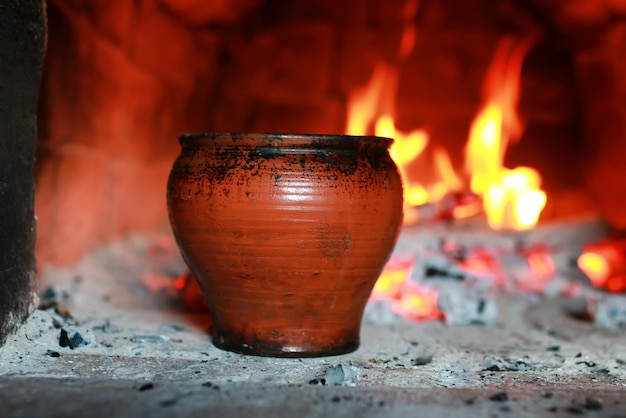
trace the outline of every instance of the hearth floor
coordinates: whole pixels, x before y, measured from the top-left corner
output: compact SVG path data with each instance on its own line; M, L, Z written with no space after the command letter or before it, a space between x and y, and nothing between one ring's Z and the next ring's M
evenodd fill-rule
M192 416L210 413L238 416L411 416L417 411L425 416L485 416L489 415L528 416L582 413L626 417L626 335L595 328L592 323L568 314L572 301L501 296L498 300L501 313L497 324L489 326L453 326L434 321L417 323L400 320L382 325L363 323L361 347L353 353L330 357L303 359L280 359L246 356L219 350L213 346L207 332L209 316L201 312L190 313L165 287L156 286L148 273L167 270L173 275L184 269L176 253L165 245L155 250L153 239L134 238L97 250L73 269L51 271L41 278L42 291L51 286L55 294L67 296L65 302L36 311L0 351L0 417L69 416L76 414L95 416ZM62 330L77 331L91 344L71 349L59 344ZM65 305L72 319L59 316Z

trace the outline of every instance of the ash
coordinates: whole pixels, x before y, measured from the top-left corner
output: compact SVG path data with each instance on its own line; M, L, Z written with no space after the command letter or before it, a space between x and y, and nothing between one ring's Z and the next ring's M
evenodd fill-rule
M361 346L356 352L340 356L306 359L280 359L246 356L219 350L213 346L208 333L210 318L201 305L180 281L187 271L172 237L129 237L94 251L74 268L50 270L40 280L41 305L0 351L0 376L55 377L59 378L130 379L142 381L148 386L157 381L209 382L215 386L249 382L260 387L277 387L283 385L321 386L488 389L492 388L560 385L564 383L620 387L626 383L626 335L602 328L582 314L587 308L580 298L538 295L532 298L504 292L490 293L482 308L483 320L461 325L461 321L411 321L390 312L383 302L371 303L362 327ZM613 313L605 307L601 318L619 317L624 322L625 315L619 313L619 302ZM450 299L451 311L458 302ZM378 320L371 319L378 308Z
M617 330L626 328L626 296L610 294L603 290L594 288L576 263L586 244L605 239L610 230L601 219L591 217L541 225L532 230L524 232L500 232L491 230L478 220L465 223L451 222L438 222L404 228L388 264L382 275L383 280L387 274L392 278L380 289L376 288L365 312L365 321L374 324L389 324L405 318L420 320L438 318L451 325L494 325L501 321L499 298L506 294L526 300L530 304L562 297L569 299L574 309L570 314L589 317L598 328ZM402 282L396 278L399 272L403 277Z

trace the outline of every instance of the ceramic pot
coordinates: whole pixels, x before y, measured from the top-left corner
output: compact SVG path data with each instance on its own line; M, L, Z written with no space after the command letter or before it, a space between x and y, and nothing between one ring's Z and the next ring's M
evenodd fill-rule
M181 153L175 162L168 181L167 201L171 225L181 252L203 291L213 320L213 342L217 347L235 352L266 356L295 357L333 355L353 351L358 347L361 318L369 295L394 246L402 221L402 185L397 169L387 151L393 140L386 138L312 135L206 133L185 135L180 138Z

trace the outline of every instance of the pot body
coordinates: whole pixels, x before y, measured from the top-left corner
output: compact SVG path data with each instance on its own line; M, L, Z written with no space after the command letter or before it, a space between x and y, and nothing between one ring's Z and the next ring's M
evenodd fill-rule
M372 137L264 134L195 134L180 137L182 151L175 162L168 181L167 200L171 226L182 254L203 291L213 320L213 343L222 349L249 354L283 357L296 357L334 355L353 351L358 347L360 326L364 309L372 289L392 251L402 222L402 185L397 169L387 152L391 139Z

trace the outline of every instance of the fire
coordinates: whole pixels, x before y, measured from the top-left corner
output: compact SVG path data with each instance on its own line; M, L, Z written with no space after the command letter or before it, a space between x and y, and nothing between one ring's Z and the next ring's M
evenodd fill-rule
M484 87L485 102L471 125L468 141L465 150L465 167L471 192L482 198L482 207L491 228L501 230L524 230L532 228L536 224L547 201L546 193L541 189L541 177L535 169L528 167L505 168L504 159L508 144L519 139L522 132L522 125L516 111L519 95L519 85L522 62L534 41L505 38L499 45L486 76ZM426 186L409 175L409 166L422 155L428 145L429 139L427 132L419 128L407 133L397 130L393 116L398 76L397 69L384 63L378 63L369 82L364 88L356 90L349 98L346 133L350 135L365 135L373 130L377 136L392 137L395 141L389 152L399 169L404 184L405 224L415 223L418 219L413 208L427 203L438 202L450 193L463 190L465 181L455 170L446 151L438 147L433 151L435 174L440 180ZM416 37L413 26L407 26L399 54L401 58L407 55L408 45L413 46ZM452 209L452 215L458 219L472 216L477 213L476 205ZM414 13L416 4L409 2L407 14Z
M393 138L394 143L389 151L399 169L404 187L405 215L405 223L414 223L412 207L421 205L430 201L429 193L425 186L418 182L411 180L408 174L408 165L421 155L428 143L428 134L423 130L415 130L406 134L396 128L393 116L395 94L398 75L396 69L380 62L376 67L368 84L362 89L358 89L351 94L348 103L348 114L346 130L347 135L365 135L373 128L376 135Z
M376 121L375 130L376 135L385 137L394 138L394 142L390 150L390 155L398 167L405 187L404 194L404 199L405 203L411 206L418 206L428 202L429 195L427 190L419 183L410 181L407 172L407 166L421 154L425 148L428 142L428 137L425 131L419 130L415 130L407 134L396 130L393 119L390 115L383 115Z
M395 86L397 82L397 71L383 63L379 63L375 68L371 78L367 85L360 89L355 89L351 94L348 100L348 105L347 124L345 132L349 135L366 135L371 125L382 107L392 107L390 101L394 98L389 96L389 91L393 89L395 95Z
M497 178L502 169L502 162L504 155L500 138L500 134L502 123L502 113L497 105L487 105L473 122L470 132L470 137L466 149L466 169L471 177L470 187L473 192L479 195L485 194L492 183L494 178Z
M395 127L395 99L399 77L397 67L381 61L377 64L368 83L364 87L353 90L348 99L348 112L345 133L349 135L367 135L373 132L377 135L395 139L389 153L397 166L403 182L405 211L404 224L412 224L419 221L416 208L427 203L434 203L447 208L444 217L459 219L469 218L483 212L491 229L524 230L534 227L547 201L546 193L541 189L541 177L535 169L528 167L507 168L503 164L508 145L521 137L523 129L516 110L518 102L521 67L526 54L534 43L532 39L520 40L513 38L504 38L498 47L484 81L484 102L471 125L465 152L465 173L455 168L446 149L434 147L432 154L435 180L428 184L418 181L410 174L410 165L422 158L429 144L429 134L421 128L406 133ZM388 267L382 274L373 291L372 299L392 301L393 311L408 317L421 319L441 317L441 313L437 305L437 291L407 282L409 268ZM400 63L409 56L418 38L418 33L414 24L419 0L408 0L404 12L404 29L396 60ZM528 261L540 276L549 276L552 267L539 255Z
M521 134L521 123L515 111L519 96L519 81L523 59L532 44L532 40L518 41L507 38L500 43L490 67L484 84L485 104L472 124L466 150L466 170L470 177L470 187L473 192L483 197L483 207L490 227L494 229L525 230L531 228L537 223L540 214L546 204L547 196L541 188L541 177L537 171L529 167L505 168L503 162L508 143L518 139Z
M430 140L425 130L417 129L407 133L402 132L396 128L394 119L395 101L398 78L398 69L381 61L376 66L369 82L362 88L352 92L348 100L348 112L345 133L349 135L365 135L373 130L377 136L389 137L394 139L394 143L390 149L390 153L399 170L403 182L405 209L404 224L411 224L417 222L417 215L413 208L437 200L445 195L446 191L443 182L427 187L421 183L412 179L408 174L408 166L422 154ZM419 0L407 0L403 12L404 24L402 37L397 54L399 62L406 59L412 51L418 36L414 21L419 8Z

